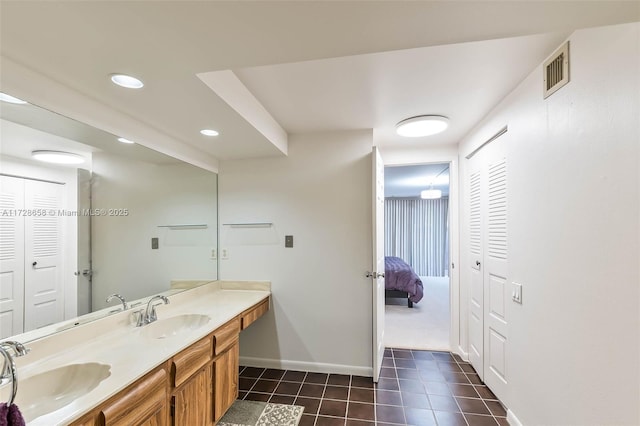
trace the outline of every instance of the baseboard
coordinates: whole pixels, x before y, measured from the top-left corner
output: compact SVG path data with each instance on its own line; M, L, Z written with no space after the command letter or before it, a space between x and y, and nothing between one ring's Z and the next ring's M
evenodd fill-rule
M360 376L373 377L373 369L370 367L323 363L297 361L277 359L272 359L249 357L244 357L240 356L240 365L263 368L269 368L326 373L354 375Z
M468 352L465 352L461 346L458 346L457 349L458 350L454 352L461 357L463 361L468 362L469 362L469 356Z
M515 415L509 408L507 411L507 422L508 422L510 426L523 426L523 425Z

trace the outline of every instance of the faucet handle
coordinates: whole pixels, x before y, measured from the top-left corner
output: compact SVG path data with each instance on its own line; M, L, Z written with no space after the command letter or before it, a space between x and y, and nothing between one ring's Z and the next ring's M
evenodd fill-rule
M132 317L135 319L136 323L136 327L140 327L144 325L145 323L145 318L144 311L145 310L142 309L132 312Z
M0 341L0 347L6 349L10 349L14 352L14 356L18 357L23 356L29 353L31 349L26 347L21 343L17 341Z

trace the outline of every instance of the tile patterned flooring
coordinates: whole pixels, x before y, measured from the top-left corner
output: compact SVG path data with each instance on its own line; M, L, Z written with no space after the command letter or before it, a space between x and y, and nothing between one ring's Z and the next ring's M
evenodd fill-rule
M497 398L481 381L470 364L447 352L398 349L386 349L382 366L381 378L377 384L367 377L247 367L240 367L240 399L301 405L306 408L299 426L354 426L377 425L385 426L398 425L427 426L507 426L506 410Z

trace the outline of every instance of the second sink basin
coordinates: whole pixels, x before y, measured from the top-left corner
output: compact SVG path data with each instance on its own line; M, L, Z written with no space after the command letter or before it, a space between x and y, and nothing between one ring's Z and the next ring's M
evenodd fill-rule
M110 376L110 365L95 363L81 363L68 365L41 373L18 381L18 390L15 402L19 407L27 423L41 416L57 410L65 406L94 389L105 379ZM10 384L3 388L1 394L5 402Z
M158 320L144 327L142 331L142 335L149 338L161 339L176 336L182 333L197 329L207 324L211 319L209 316L196 314L185 314Z

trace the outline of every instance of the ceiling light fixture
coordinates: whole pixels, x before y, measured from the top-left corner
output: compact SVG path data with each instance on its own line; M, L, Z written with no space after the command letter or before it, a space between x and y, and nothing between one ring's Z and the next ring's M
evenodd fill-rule
M209 129L204 129L200 131L201 134L207 136L218 136L219 134L219 132L215 130Z
M442 196L442 191L437 189L427 189L429 190L425 190L421 191L421 199L440 199Z
M125 138L121 137L120 136L117 140L122 143L129 144L134 144L135 142Z
M122 74L112 74L110 77L113 83L122 87L133 89L138 89L144 86L143 82L137 78L128 75Z
M61 164L80 164L85 162L84 158L77 154L67 152L59 151L41 150L37 150L32 152L32 157L37 160L50 163Z
M447 117L436 115L421 115L403 120L396 124L396 131L398 135L406 137L422 137L436 134L442 132L448 128L449 119Z
M0 92L0 101L2 101L15 104L27 104L28 102L22 100L2 92Z

